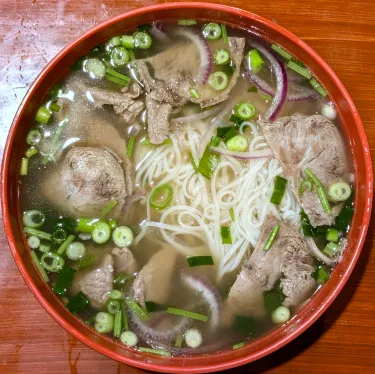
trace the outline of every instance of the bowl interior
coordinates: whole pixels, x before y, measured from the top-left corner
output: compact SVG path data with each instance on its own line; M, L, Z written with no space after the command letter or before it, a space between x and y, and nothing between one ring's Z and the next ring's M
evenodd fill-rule
M3 183L2 198L3 215L10 246L20 271L34 294L51 315L66 329L82 341L103 354L123 362L147 369L169 372L204 372L221 370L255 360L277 349L298 335L317 319L330 304L344 285L354 266L363 244L369 221L372 202L372 169L367 140L359 117L354 105L342 84L320 57L298 38L277 25L253 14L237 9L214 4L190 3L170 3L135 10L111 19L90 30L63 50L41 73L30 89L19 109L12 126L4 154L2 174ZM21 216L18 192L18 179L19 161L24 151L24 140L35 111L49 90L68 73L73 63L95 46L112 36L156 20L173 20L183 18L196 18L226 23L236 27L245 28L285 46L307 65L326 87L338 108L354 163L356 198L356 209L349 237L349 245L343 259L336 267L331 278L287 324L250 343L244 348L234 351L230 350L217 354L181 358L166 358L151 356L126 348L110 339L97 334L69 313L41 279L31 261L22 235Z

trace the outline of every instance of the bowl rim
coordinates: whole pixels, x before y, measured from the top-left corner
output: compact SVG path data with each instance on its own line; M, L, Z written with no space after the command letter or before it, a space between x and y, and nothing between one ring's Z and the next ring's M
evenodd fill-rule
M373 195L373 178L372 163L367 136L357 110L349 94L343 84L326 62L309 46L294 34L270 20L247 11L230 6L212 3L190 2L181 2L177 3L165 3L138 8L118 15L92 27L62 49L43 69L35 79L22 101L17 111L9 131L7 140L4 150L1 172L1 205L6 236L12 253L19 270L29 288L43 307L63 328L89 347L106 356L121 362L143 369L162 372L181 373L203 373L224 370L239 366L254 361L275 351L294 339L314 323L332 303L344 286L353 270L362 249L370 221ZM126 357L107 348L91 339L79 331L62 317L49 303L41 292L23 264L15 244L15 238L12 231L8 200L8 173L12 147L19 120L22 116L26 106L38 85L45 77L53 66L72 48L99 31L111 25L128 18L166 9L170 10L184 8L195 9L203 7L208 10L222 12L260 22L300 47L328 74L344 99L349 106L361 143L366 175L366 207L362 222L362 229L351 258L347 268L323 303L312 312L307 320L288 334L277 339L264 349L246 355L242 357L234 357L223 363L200 366L183 367L179 366L165 366L161 364L149 363Z

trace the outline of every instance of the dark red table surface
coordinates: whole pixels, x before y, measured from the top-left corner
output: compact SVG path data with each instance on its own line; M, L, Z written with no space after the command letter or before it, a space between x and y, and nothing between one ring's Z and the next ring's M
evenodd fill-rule
M308 1L294 0L229 0L219 2L245 9L271 19L293 32L309 44L330 64L352 96L364 123L374 161L375 153L375 0L312 0ZM2 153L11 122L17 108L32 81L44 66L58 51L88 28L110 17L135 8L163 1L74 0L0 0L0 33L1 41L0 64L0 158ZM311 327L295 341L273 354L252 364L230 371L234 373L340 373L375 373L375 260L373 231L375 225L373 220L359 261L347 285L327 312ZM39 304L29 290L19 273L9 249L2 225L0 226L0 373L70 373L139 373L143 371L113 361L90 349L71 336L56 323Z

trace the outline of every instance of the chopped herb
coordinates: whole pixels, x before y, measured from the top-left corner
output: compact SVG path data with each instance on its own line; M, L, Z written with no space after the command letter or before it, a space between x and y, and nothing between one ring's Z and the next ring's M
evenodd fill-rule
M220 232L221 232L222 244L232 244L232 239L231 234L230 227L226 226L222 226Z
M214 262L212 256L194 256L192 257L188 257L187 260L189 267L201 266L210 265L214 265Z
M247 92L251 93L252 92L256 92L254 93L258 92L258 88L255 86L250 86L247 90Z

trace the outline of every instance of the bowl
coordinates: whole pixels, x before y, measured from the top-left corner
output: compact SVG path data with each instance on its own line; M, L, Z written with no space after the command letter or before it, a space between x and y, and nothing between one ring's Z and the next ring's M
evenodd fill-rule
M6 144L2 166L2 181L1 202L6 232L12 253L23 277L34 295L51 316L64 328L75 337L97 351L111 358L130 365L149 370L173 373L203 373L223 370L245 364L267 355L288 343L304 331L317 320L333 301L346 283L359 257L369 225L373 194L373 182L371 161L368 143L361 120L352 100L341 82L332 70L315 51L293 34L271 21L243 10L217 4L187 3L168 3L141 8L119 15L94 27L67 46L46 66L33 83L20 106L12 124ZM288 323L251 342L241 349L224 351L220 353L190 357L178 357L168 358L151 356L128 348L104 336L98 334L68 312L61 302L40 277L30 258L22 233L21 214L17 186L19 182L18 175L19 163L24 151L24 141L28 128L28 124L32 122L35 111L51 87L55 85L61 77L67 74L76 60L110 37L137 26L159 20L172 20L182 18L195 18L226 23L234 26L248 29L286 47L308 66L328 90L338 109L354 163L356 196L355 203L356 207L351 229L349 233L349 243L342 260L336 267L330 279L298 312Z

